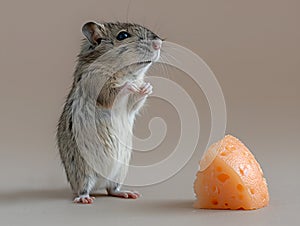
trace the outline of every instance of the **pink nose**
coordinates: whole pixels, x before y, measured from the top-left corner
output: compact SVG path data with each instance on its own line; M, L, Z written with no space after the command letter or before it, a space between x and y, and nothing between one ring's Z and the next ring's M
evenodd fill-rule
M152 47L153 45L154 50L159 50L160 49L162 45L162 41L158 39L157 40L153 40L152 43Z

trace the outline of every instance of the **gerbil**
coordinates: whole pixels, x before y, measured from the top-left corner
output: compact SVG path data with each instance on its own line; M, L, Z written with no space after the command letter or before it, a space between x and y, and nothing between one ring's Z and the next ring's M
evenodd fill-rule
M136 24L126 23L104 23L88 22L81 28L85 37L79 54L72 87L66 101L58 124L57 135L58 148L67 177L75 196L74 202L88 204L93 202L94 198L90 196L90 192L100 189L106 189L109 195L126 198L138 198L141 194L130 191L122 191L121 187L126 176L131 155L132 131L135 117L147 98L152 92L152 86L144 81L144 75L153 62L157 61L160 55L162 40L155 34L146 28Z

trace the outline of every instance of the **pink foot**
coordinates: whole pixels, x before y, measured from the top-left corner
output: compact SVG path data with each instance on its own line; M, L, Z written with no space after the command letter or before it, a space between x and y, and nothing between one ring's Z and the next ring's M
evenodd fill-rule
M129 82L127 82L123 87L121 91L121 92L129 94L130 93L137 93L143 96L149 95L152 94L153 87L152 86L150 83L145 83L140 87L138 87L135 83Z
M95 197L91 197L88 195L84 195L82 196L76 197L73 202L75 203L88 204L92 204L95 199Z
M141 91L140 90L137 86L136 84L129 82L127 82L123 87L121 91L119 91L127 94L133 93L137 93Z
M141 194L137 193L139 192L133 191L122 191L114 190L116 191L111 191L110 190L109 195L116 197L118 197L128 199L137 199L137 198L141 197Z
M146 83L141 87L140 92L140 94L144 95L148 95L152 94L153 87L152 86L150 83Z

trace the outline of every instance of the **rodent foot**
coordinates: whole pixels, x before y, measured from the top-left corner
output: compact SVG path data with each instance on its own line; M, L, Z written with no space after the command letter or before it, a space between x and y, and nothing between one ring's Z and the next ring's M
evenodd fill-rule
M140 87L137 86L137 84L129 82L128 82L123 86L125 87L121 90L124 92L131 93L136 93L144 96L146 95L150 95L152 92L153 88L151 84L147 82L148 83L145 83Z
M153 87L152 86L150 83L146 83L141 87L140 92L140 94L144 95L148 95L152 94Z
M72 201L75 203L88 204L92 204L95 199L95 197L91 197L88 195L84 195L77 197Z
M139 93L140 91L140 90L136 84L129 82L127 82L123 87L121 91L122 92L129 94L132 93Z
M141 195L141 194L136 191L125 191L113 190L115 191L111 191L110 190L109 195L116 197L118 197L128 199L136 199L142 196Z

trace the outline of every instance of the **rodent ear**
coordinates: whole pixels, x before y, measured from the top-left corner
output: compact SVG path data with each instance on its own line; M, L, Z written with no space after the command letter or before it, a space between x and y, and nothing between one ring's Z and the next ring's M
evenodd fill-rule
M101 42L101 29L103 29L103 25L102 27L101 24L98 24L94 22L88 22L82 26L82 32L91 44L95 46L100 44Z

